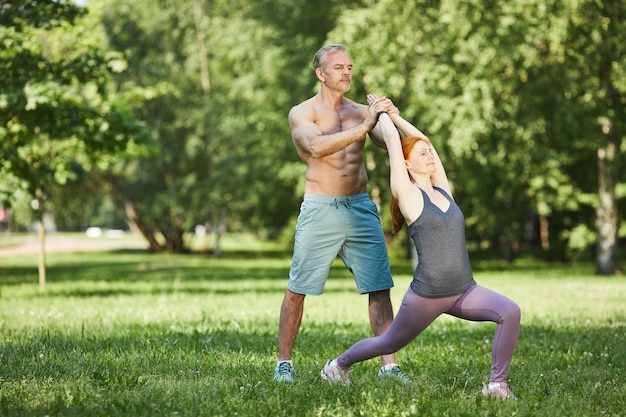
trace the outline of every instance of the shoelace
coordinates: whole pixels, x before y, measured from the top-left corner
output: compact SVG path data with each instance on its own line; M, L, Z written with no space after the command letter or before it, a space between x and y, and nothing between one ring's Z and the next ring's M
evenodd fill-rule
M283 363L279 364L279 374L288 374L290 373L291 365L287 362L281 362Z

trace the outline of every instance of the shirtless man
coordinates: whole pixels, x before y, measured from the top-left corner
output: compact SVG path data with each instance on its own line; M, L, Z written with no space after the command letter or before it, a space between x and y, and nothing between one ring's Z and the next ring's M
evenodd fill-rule
M294 370L292 359L292 350L301 324L305 295L322 295L331 265L338 255L353 274L359 293L369 295L369 318L374 335L380 335L387 330L394 318L389 292L393 286L386 245L376 206L370 199L367 192L367 175L363 161L366 133L379 146L385 146L380 129L376 127L378 112L397 111L390 100L384 97L378 98L369 106L357 103L344 97L351 85L352 63L344 45L330 45L319 49L313 60L313 66L321 88L319 93L291 109L288 118L292 133L292 140L301 159L307 166L304 198L296 227L294 250L288 285L280 311L279 346L279 357L274 373L274 381L293 382ZM395 354L381 356L382 366L378 376L395 378L406 385L409 381L395 362Z

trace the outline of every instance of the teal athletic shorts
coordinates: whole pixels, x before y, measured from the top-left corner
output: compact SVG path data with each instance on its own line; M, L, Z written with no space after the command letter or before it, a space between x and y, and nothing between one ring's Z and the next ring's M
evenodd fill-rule
M389 261L385 239L376 206L369 198L367 192L355 195L339 197L305 194L297 221L293 256L288 285L288 289L296 293L308 295L319 295L323 293L326 280L332 264L338 255L354 276L358 292L362 294L389 289L394 286Z

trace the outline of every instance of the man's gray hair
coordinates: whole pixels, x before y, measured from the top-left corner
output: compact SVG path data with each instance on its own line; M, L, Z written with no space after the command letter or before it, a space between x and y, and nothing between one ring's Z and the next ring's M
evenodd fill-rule
M326 60L328 56L337 51L342 51L347 53L347 50L345 46L341 44L332 44L323 47L318 50L313 59L313 66L314 70L316 70L324 65Z

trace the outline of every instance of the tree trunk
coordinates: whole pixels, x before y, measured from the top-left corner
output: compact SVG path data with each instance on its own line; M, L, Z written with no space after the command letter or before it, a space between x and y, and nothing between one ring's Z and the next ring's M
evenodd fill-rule
M615 157L615 143L609 140L607 146L599 149L597 154L598 158L598 203L596 223L597 231L597 262L596 273L600 275L614 275L619 273L618 257L617 234L618 223L617 218L618 214L615 193L615 186L613 176L611 170L611 166Z
M126 202L124 205L127 218L131 229L139 231L149 243L149 251L151 252L158 253L163 251L162 245L157 241L153 229L143 224L139 218L137 214L136 209L134 203L130 202Z
M45 228L43 220L43 213L41 213L37 221L39 244L38 268L39 282L40 287L44 287L46 283L46 264L45 241L46 237Z
M540 244L542 251L546 252L550 249L549 238L549 221L545 215L539 215L539 230Z
M46 283L46 262L45 243L46 235L44 221L44 201L42 189L37 188L35 194L35 199L33 202L33 208L37 214L37 224L39 243L38 266L39 285L43 288Z
M167 229L162 230L165 241L165 248L168 253L174 253L178 254L188 252L184 242L184 234L185 230L184 225L184 219L182 215L168 211L165 217L164 225L165 223Z
M186 252L183 238L184 234L183 230L178 228L167 230L164 237L166 241L165 244L166 251L169 253L178 254Z
M618 211L615 193L615 153L619 152L618 139L622 137L621 132L616 132L611 118L603 115L600 119L602 133L605 139L605 146L601 146L597 151L598 165L598 204L596 221L597 235L597 264L596 273L600 275L613 275L620 274L618 256ZM599 77L602 88L604 105L603 114L608 114L612 110L617 114L622 113L624 108L623 104L624 95L615 87L613 74L614 70L615 44L616 35L620 30L619 2L614 1L607 7L608 17L608 25L605 33L606 39L602 42Z
M215 243L214 258L222 258L222 252L220 244L221 237L226 233L226 220L228 213L227 209L222 209L220 213L215 222L215 227L214 227L216 239L215 238Z

